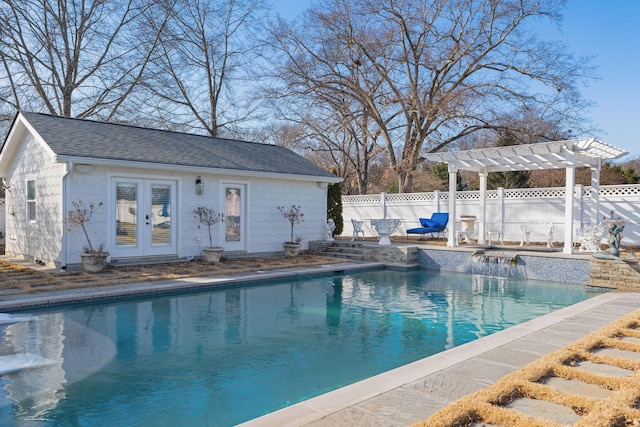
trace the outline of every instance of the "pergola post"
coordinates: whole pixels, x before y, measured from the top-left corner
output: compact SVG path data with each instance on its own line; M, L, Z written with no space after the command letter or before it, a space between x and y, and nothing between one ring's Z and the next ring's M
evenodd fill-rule
M571 254L573 250L573 237L574 203L575 170L575 166L566 166L565 207L565 213L564 244L563 253L567 254Z
M596 225L599 221L600 215L599 208L600 210L599 201L600 172L601 170L601 159L598 159L598 163L596 167L591 168L591 212L590 225Z
M485 239L486 209L487 172L484 167L479 174L480 198L481 208L479 217L478 232L478 244L485 244Z
M449 178L449 218L447 247L454 247L458 246L457 242L456 233L456 200L457 178L457 168L452 164L448 164Z

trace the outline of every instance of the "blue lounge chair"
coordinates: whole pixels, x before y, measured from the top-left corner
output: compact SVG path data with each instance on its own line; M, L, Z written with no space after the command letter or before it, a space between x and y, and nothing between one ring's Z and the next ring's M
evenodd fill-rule
M408 238L408 234L417 234L421 235L420 239L423 239L425 234L430 234L433 238L435 233L439 234L444 233L448 223L449 215L450 214L446 213L437 212L432 214L431 218L419 218L420 223L421 227L414 228L406 230L407 236Z

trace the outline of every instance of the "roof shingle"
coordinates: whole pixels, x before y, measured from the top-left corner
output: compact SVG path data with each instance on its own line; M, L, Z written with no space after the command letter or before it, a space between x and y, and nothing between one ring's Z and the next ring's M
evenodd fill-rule
M20 112L50 147L57 156L64 156L127 161L195 167L325 177L336 177L332 174L290 150L279 146L182 133L117 124L56 116L38 113Z

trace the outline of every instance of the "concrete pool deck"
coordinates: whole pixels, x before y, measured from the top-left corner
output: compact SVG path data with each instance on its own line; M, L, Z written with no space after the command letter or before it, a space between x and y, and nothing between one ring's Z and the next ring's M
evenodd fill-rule
M403 426L412 424L428 417L439 409L461 397L492 384L510 372L516 371L531 362L613 322L640 307L640 292L609 292L497 333L395 369L247 422L242 426L368 426L372 425ZM189 291L200 288L239 286L260 281L288 277L302 277L338 271L347 271L381 266L379 263L346 262L318 267L297 268L224 276L189 278L94 288L89 287L79 290L4 297L0 300L0 311L19 311L55 304L94 301L116 297L129 298Z

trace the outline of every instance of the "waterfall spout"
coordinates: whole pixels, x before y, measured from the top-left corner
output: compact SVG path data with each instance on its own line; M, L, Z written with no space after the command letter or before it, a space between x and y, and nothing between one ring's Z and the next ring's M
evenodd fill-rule
M479 275L499 277L525 278L524 269L518 254L501 251L486 251L482 250L474 253L471 258L470 273Z

